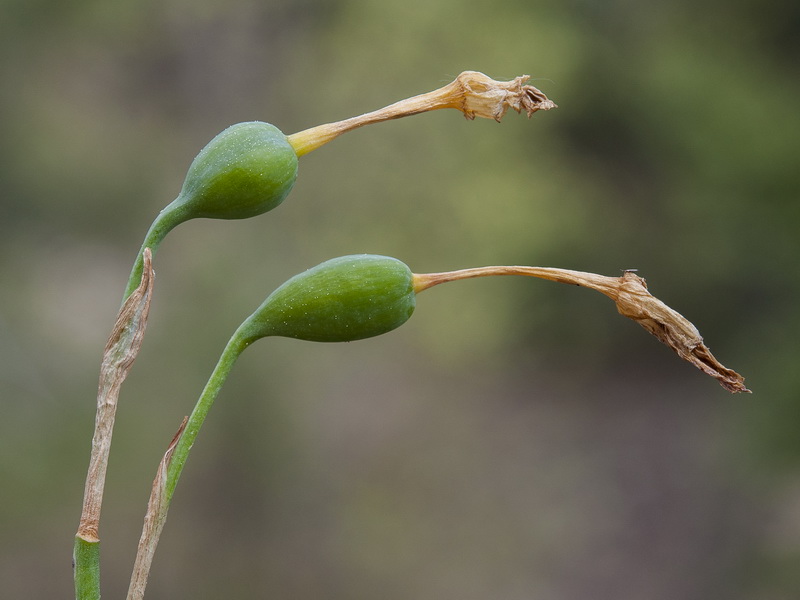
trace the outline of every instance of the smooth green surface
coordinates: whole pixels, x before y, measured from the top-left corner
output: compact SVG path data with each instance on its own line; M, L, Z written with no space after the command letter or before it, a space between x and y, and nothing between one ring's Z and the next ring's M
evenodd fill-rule
M267 123L255 121L233 125L223 131L204 147L191 164L180 194L175 203L175 208L186 212L186 218L200 217L222 219L242 219L259 215L278 206L289 193L297 177L298 159L283 133L274 126Z
M213 138L199 153L190 165L179 196L161 211L149 229L130 274L123 300L129 296L141 281L144 248L150 247L154 257L165 236L180 223L195 218L232 219L245 219L265 213L279 205L291 191L297 177L298 159L283 133L271 124L255 121L232 125Z
M178 482L193 444L214 402L238 357L248 344L244 343L237 330L227 344L221 355L188 420L185 428L176 446L168 467L166 485L166 499L165 507L168 508Z
M76 535L74 544L73 557L74 580L76 600L100 600L100 543L87 541Z
M329 260L293 277L273 292L243 326L244 335L250 340L270 335L289 337L308 341L329 342L352 341L376 336L395 329L405 322L414 311L415 303L411 271L405 264L394 258L372 255L350 255Z
M185 210L174 208L173 203L160 212L158 216L149 229L138 253L131 271L123 298L123 302L140 285L143 268L143 256L145 248L150 248L152 258L154 259L158 249L165 236L175 227L187 219Z

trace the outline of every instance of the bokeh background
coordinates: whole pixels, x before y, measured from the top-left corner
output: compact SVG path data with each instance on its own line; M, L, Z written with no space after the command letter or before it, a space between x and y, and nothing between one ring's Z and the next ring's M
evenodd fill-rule
M395 255L419 273L501 263L555 266L613 275L636 267L657 295L696 323L720 361L746 375L752 396L732 396L616 312L609 300L589 290L512 277L467 281L425 292L410 323L384 337L339 346L270 339L251 348L237 365L200 436L174 500L147 591L150 598L545 599L780 599L800 597L800 310L800 227L800 10L797 3L773 0L712 0L707 2L370 0L138 0L3 0L0 21L0 582L2 597L48 599L72 595L70 560L89 452L99 360L136 250L151 220L177 193L193 155L220 130L242 120L266 120L288 133L357 114L444 84L467 68L504 80L526 72L560 107L528 120L511 112L502 123L466 120L456 111L442 111L360 129L303 158L296 187L285 203L267 215L240 222L193 221L171 233L156 260L156 292L145 346L122 392L101 527L104 598L124 596L155 464L193 404L230 333L277 284L328 257L361 252Z

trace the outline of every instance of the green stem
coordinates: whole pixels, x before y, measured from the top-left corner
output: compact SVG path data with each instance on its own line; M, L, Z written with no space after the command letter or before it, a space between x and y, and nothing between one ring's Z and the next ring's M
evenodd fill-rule
M74 576L76 600L100 600L99 566L100 560L100 554L99 541L91 541L84 539L80 536L76 536L74 546L73 562L75 571Z
M193 444L205 419L219 392L238 357L251 342L245 338L241 326L230 339L220 357L187 422L185 429L176 446L167 470L166 493L166 505L168 506Z
M131 293L121 308L103 353L97 396L97 410L88 471L84 491L83 505L75 543L74 562L76 596L80 599L94 599L100 597L99 576L99 526L108 459L120 388L130 370L139 351L146 328L153 287L153 275L150 250L146 248L143 252L143 276L140 286Z
M74 563L74 577L77 600L94 600L100 598L100 556L98 532L100 511L107 463L110 446L119 387L138 353L138 344L136 350L119 364L126 363L110 400L105 397L99 397L92 455L87 485L89 501L85 498L78 535L76 537L73 559ZM127 301L142 283L145 260L145 249L150 249L152 259L164 237L176 226L187 219L186 212L181 207L183 197L179 197L161 211L150 227L134 263L123 298L120 314L124 312ZM136 326L129 331L131 340L135 335ZM137 343L140 344L144 331L143 326ZM102 370L105 366L105 357L101 371L101 385L103 380ZM90 488L89 480L93 477L95 482ZM149 306L150 289L147 293L147 305ZM102 431L98 430L98 425L103 425ZM127 328L131 323L122 323Z
M235 362L246 347L255 339L249 334L246 321L237 330L229 340L216 365L191 414L187 419L177 441L173 441L163 460L153 485L144 527L135 562L128 594L128 600L139 600L143 598L155 550L165 523L171 500L193 444L207 415Z
M138 286L141 280L143 268L143 255L144 249L149 247L154 257L160 244L169 232L188 218L180 206L184 199L180 196L163 209L153 222L145 237L132 268L123 299L123 303Z

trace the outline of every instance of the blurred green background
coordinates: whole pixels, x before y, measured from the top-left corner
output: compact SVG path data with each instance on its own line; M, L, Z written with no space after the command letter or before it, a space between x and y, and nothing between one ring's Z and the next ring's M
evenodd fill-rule
M205 425L176 495L148 587L149 598L546 599L779 599L800 597L800 380L798 336L800 221L800 4L770 0L627 2L622 1L266 0L71 1L3 0L0 22L0 408L0 597L47 599L72 595L70 560L90 446L99 361L134 255L151 220L178 193L186 168L200 148L227 125L246 120L267 120L289 133L367 111L444 84L464 69L480 70L500 80L526 73L560 108L528 120L511 112L501 124L441 111L357 130L302 159L297 186L282 207L259 218L235 222L194 221L177 228L161 247L148 338L122 393L102 521L104 598L124 595L156 462L200 391L229 334L276 286L295 273L337 255L366 252L397 256L418 273L502 263L556 266L613 275L637 267L653 293L694 321L721 362L745 375L753 396L731 396L588 290L514 277L453 283L420 296L415 317L399 331L368 341L333 346L271 338L244 354Z

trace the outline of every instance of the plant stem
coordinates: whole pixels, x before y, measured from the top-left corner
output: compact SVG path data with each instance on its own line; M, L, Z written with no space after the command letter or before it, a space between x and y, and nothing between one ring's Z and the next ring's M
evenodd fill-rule
M514 275L529 276L561 283L589 287L615 299L621 278L604 276L591 273L548 267L516 266L490 266L465 269L450 272L421 274L414 274L414 287L416 294L441 283L464 279L503 275Z
M99 543L86 540L77 535L75 539L73 559L74 563L74 577L76 600L100 600L100 570Z
M80 521L75 541L74 554L76 597L80 599L99 598L99 526L105 479L118 398L121 386L138 354L146 328L154 279L151 263L152 254L148 247L142 251L142 275L140 283L127 298L123 304L104 350L98 387L96 419Z
M164 526L172 497L194 442L211 407L238 357L250 342L243 333L243 327L240 327L229 340L218 361L190 416L185 421L166 453L154 481L128 592L127 600L142 600L155 551Z
M166 488L168 504L171 499L193 444L206 417L235 362L250 342L245 340L241 333L241 326L230 339L222 353L187 422L185 429L178 442L173 453L167 473Z
M100 552L99 525L106 474L120 389L141 347L146 327L154 281L152 258L161 242L169 231L185 219L178 205L180 197L160 212L148 231L135 261L124 293L122 305L103 354L97 398L97 408L89 467L86 482L80 522L75 540L73 560L76 595L80 600L100 598L99 572Z
M183 213L178 207L181 198L179 197L161 211L151 225L134 262L123 298L123 303L139 285L142 277L143 267L143 255L145 248L149 248L154 257L161 243L166 235L179 224L185 220Z

